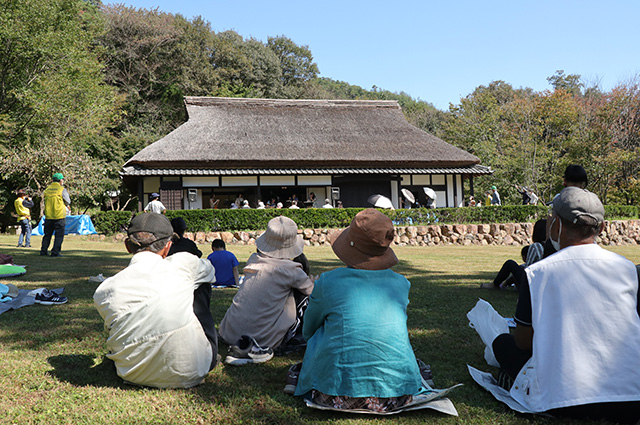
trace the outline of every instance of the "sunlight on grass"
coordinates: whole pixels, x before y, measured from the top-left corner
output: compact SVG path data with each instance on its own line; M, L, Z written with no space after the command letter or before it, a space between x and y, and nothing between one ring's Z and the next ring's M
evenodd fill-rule
M113 363L104 357L106 334L92 299L97 284L88 282L88 277L100 273L110 276L127 266L130 259L122 243L99 241L77 236L65 237L62 258L39 257L37 249L15 249L16 237L1 235L0 252L14 256L16 263L27 265L27 275L4 280L24 289L64 287L70 302L57 306L33 305L0 315L0 405L4 414L0 423L30 424L36 423L95 424L212 424L310 424L321 423L344 424L365 424L377 422L377 418L322 412L306 408L301 400L282 393L286 371L291 364L301 360L301 354L275 358L266 364L241 367L218 367L208 375L203 385L187 390L160 390L127 386L116 376ZM491 303L502 315L513 316L517 295L509 291L485 291L478 289L479 284L492 279L503 262L510 258L518 259L520 247L395 247L400 264L393 269L406 276L412 283L408 313L410 337L416 356L432 366L436 386L446 386L461 383L465 384L450 396L460 414L459 418L447 417L432 411L414 412L383 419L390 423L415 424L511 424L547 423L544 419L515 415L477 386L468 376L466 363L490 371L484 362L482 342L468 325L466 315L480 296ZM343 266L328 247L306 247L305 252L310 260L313 275ZM216 321L220 321L237 290L221 289L213 291L212 310ZM241 269L256 247L250 246L228 246L238 257ZM640 264L640 250L634 246L610 248ZM200 245L204 255L210 254L210 246ZM41 238L33 237L33 245L38 248ZM573 422L554 420L560 425Z

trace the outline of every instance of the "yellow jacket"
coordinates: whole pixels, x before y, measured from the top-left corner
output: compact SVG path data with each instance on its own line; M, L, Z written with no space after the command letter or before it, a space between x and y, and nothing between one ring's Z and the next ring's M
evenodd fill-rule
M44 190L44 214L47 219L62 219L66 217L66 209L64 200L62 194L64 190L63 186L58 182L53 182Z
M30 220L30 212L29 208L25 207L23 204L23 199L25 198L19 197L14 201L15 210L18 217L18 221L21 221L25 219Z

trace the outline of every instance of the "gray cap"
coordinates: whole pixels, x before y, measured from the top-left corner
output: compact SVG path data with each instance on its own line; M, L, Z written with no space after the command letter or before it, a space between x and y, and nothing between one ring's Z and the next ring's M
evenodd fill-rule
M565 187L553 201L553 211L559 216L575 224L580 216L585 216L590 217L596 221L596 226L604 221L604 207L597 195L585 189L574 187Z
M164 215L151 212L149 213L142 213L133 218L127 230L128 235L129 235L139 232L147 232L152 234L159 240L172 237L174 232L171 223Z

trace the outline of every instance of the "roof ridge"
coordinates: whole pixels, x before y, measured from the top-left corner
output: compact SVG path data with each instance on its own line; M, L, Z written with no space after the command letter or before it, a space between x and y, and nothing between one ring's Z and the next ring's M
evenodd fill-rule
M369 107L401 109L399 103L395 100L353 100L331 99L281 99L247 98L213 97L201 96L184 96L185 105L202 106L236 105L253 106L271 106L276 107L281 106L285 106L289 107L293 106L300 107L306 106L311 107Z

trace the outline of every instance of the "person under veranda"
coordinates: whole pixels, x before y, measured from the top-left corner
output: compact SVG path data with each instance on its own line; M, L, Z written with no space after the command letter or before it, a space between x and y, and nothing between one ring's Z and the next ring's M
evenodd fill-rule
M501 367L501 379L513 398L531 411L576 418L603 419L615 422L635 424L640 420L640 304L638 292L638 277L635 265L625 258L602 248L593 242L603 228L604 208L595 194L577 187L566 187L554 201L549 236L560 248L558 252L526 268L526 280L521 284L515 319L517 324L514 335L502 334L493 341L493 351Z
M107 341L108 352L107 357L114 361L118 375L127 382L138 385L161 388L188 388L199 384L216 365L218 348L215 323L210 311L211 283L215 282L214 269L210 262L186 252L180 252L168 257L174 234L169 220L162 214L138 214L131 222L125 242L126 249L133 254L130 264L123 270L100 284L94 295L94 303L109 333Z

